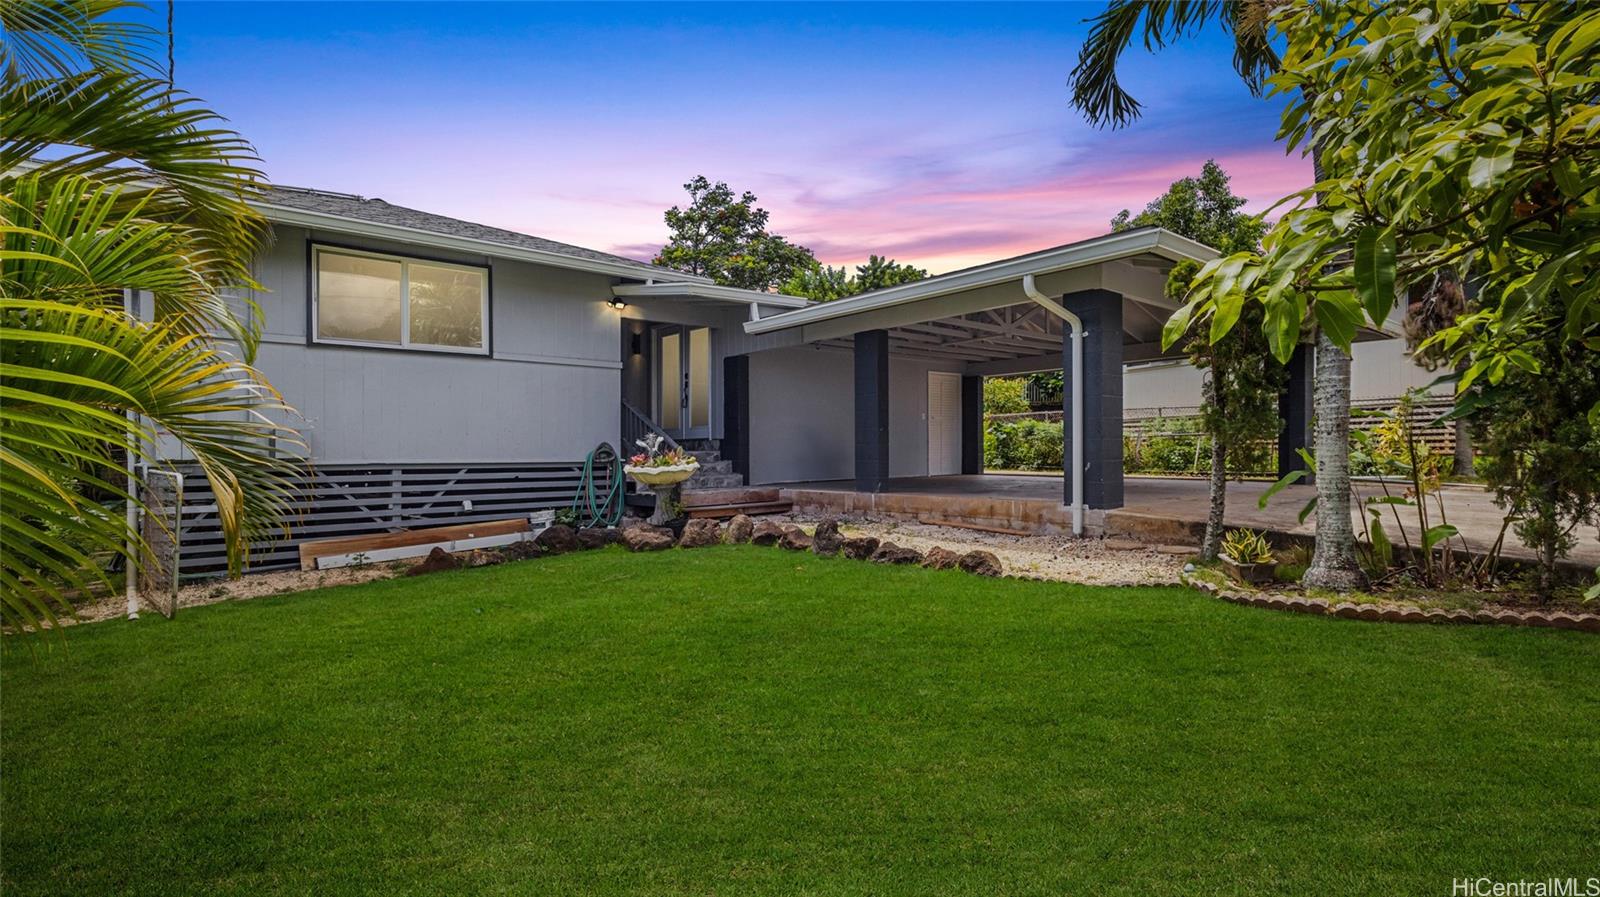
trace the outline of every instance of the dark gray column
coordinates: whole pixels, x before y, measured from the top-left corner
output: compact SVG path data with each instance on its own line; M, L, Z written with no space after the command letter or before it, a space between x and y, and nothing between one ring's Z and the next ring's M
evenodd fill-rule
M961 383L961 472L967 475L981 474L983 470L983 442L984 438L983 401L983 376L963 376Z
M880 492L889 478L889 359L887 330L870 330L854 334L855 484L858 492Z
M745 477L746 484L750 482L750 448L749 355L744 355L725 356L723 378L724 414L723 437L720 448L721 457L732 462L733 471Z
M1280 478L1289 473L1306 467L1297 450L1310 448L1313 440L1312 397L1312 361L1313 345L1301 344L1295 350L1287 366L1286 385L1279 398L1279 415L1284 425L1278 437L1277 473ZM1301 481L1308 483L1314 479L1309 474Z
M1084 326L1083 397L1085 414L1083 428L1084 506L1099 509L1122 507L1124 500L1122 442L1123 384L1122 375L1123 337L1121 295L1107 290L1090 290L1064 295L1062 305L1079 316ZM1071 502L1072 418L1071 337L1063 345L1064 394L1063 403L1065 502Z

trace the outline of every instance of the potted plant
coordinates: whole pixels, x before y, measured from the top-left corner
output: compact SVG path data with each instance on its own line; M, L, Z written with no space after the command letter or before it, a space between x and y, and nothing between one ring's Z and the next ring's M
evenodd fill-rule
M1221 550L1221 560L1228 575L1241 584L1254 585L1272 581L1275 559L1265 535L1248 529L1235 529L1225 533Z
M626 473L656 494L656 507L648 522L657 525L666 525L679 515L678 495L681 484L698 472L699 462L680 448L674 447L662 452L664 437L651 433L636 442L644 451L631 456L624 468Z

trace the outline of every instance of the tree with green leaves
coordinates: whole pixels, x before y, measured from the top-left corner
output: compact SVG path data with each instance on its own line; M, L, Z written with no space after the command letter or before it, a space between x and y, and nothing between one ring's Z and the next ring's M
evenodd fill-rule
M725 182L712 183L701 174L683 186L690 196L688 207L673 206L664 214L671 236L653 260L657 264L708 277L718 284L748 289L766 291L791 279L796 273L817 265L813 252L767 230L769 212L757 205L757 196L748 191L736 196Z
M1267 227L1263 217L1244 214L1241 210L1247 199L1232 193L1229 175L1213 160L1207 160L1199 177L1186 177L1172 183L1164 194L1148 203L1139 214L1131 216L1128 210L1120 211L1111 221L1112 231L1118 232L1137 227L1155 226L1186 236L1226 253L1256 248Z
M1282 63L1273 46L1272 16L1281 4L1267 0L1112 0L1094 22L1071 76L1074 103L1093 123L1123 126L1140 116L1140 104L1120 86L1116 68L1121 55L1138 35L1147 50L1155 50L1214 26L1233 36L1233 65L1250 92L1259 96ZM1315 348L1313 392L1317 502L1315 555L1303 581L1310 586L1346 591L1364 586L1366 578L1356 558L1354 529L1351 521L1349 465L1350 357L1347 342L1342 346L1312 320L1307 322ZM1320 171L1320 162L1313 151L1313 166ZM1212 333L1220 338L1225 328Z
M814 265L797 272L781 285L780 292L821 302L831 301L870 291L917 281L929 276L926 270L873 254L866 264L856 266L855 275L849 276L843 267Z
M1222 542L1226 504L1227 468L1230 453L1236 456L1252 444L1274 437L1282 425L1277 413L1277 398L1283 382L1284 367L1271 358L1260 331L1240 327L1216 343L1190 338L1185 347L1191 363L1205 372L1200 421L1211 447L1209 512L1200 555L1207 560L1215 559ZM1212 159L1206 162L1199 177L1181 178L1134 217L1124 210L1111 221L1114 232L1141 226L1159 226L1227 252L1256 248L1266 226L1262 218L1241 212L1246 200L1231 191L1229 175ZM1187 262L1174 267L1165 287L1170 298L1182 300L1199 265Z
M295 431L276 423L291 411L249 363L258 339L249 302L241 315L224 292L250 283L249 267L267 229L247 202L260 190L253 149L210 111L154 74L149 51L160 34L133 23L128 14L144 7L119 0L7 0L0 8L0 390L0 525L6 532L0 558L0 616L10 625L38 627L71 610L67 594L111 587L99 556L112 555L138 565L145 555L139 533L125 524L124 503L140 506L141 476L123 474L128 459L163 464L157 444L175 444L201 469L215 495L232 572L241 571L250 543L281 527L300 472ZM124 307L127 295L141 296L145 312L137 317ZM233 343L235 351L223 349L218 332Z
M1286 359L1308 315L1337 345L1348 346L1362 322L1385 322L1399 291L1448 269L1475 288L1475 298L1454 309L1423 302L1408 310L1408 329L1419 341L1418 351L1454 368L1459 413L1471 414L1491 401L1537 402L1562 380L1550 366L1569 363L1567 352L1538 354L1529 347L1557 340L1569 347L1579 369L1600 365L1600 96L1593 76L1600 64L1600 8L1576 4L1485 5L1442 1L1408 4L1320 3L1279 7L1269 20L1287 47L1270 89L1294 98L1283 114L1282 132L1294 147L1315 139L1324 170L1317 184L1285 200L1291 207L1269 231L1259 252L1239 252L1211 262L1197 274L1189 303L1169 325L1167 339L1176 341L1192 322L1207 320L1214 336L1236 326L1246 302L1261 306L1264 332L1276 356ZM1528 454L1542 444L1582 444L1600 427L1599 402L1586 410L1576 431L1515 449ZM1541 554L1559 554L1559 546L1539 538Z

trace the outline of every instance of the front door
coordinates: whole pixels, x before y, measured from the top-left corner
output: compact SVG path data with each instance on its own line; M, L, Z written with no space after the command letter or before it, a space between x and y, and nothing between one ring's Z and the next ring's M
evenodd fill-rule
M712 377L711 336L709 328L672 325L655 328L656 368L656 423L675 439L710 438Z

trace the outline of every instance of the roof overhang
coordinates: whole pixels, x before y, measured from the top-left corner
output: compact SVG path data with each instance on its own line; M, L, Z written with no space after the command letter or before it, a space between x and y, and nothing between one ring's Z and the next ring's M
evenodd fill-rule
M619 284L612 288L613 294L620 298L658 298L680 300L717 302L790 309L804 308L811 304L810 300L790 295L757 291L700 282L682 282L675 281L638 284Z
M569 255L464 236L445 234L427 230L284 206L261 201L251 201L251 205L270 221L278 224L336 231L340 233L404 243L412 245L487 256L637 280L666 276L688 283L709 284L710 279L665 269L654 271L643 263L635 265Z
M1160 228L1146 228L1107 235L847 298L817 304L744 323L746 333L759 334L867 315L1015 282L1029 274L1042 277L1143 256L1154 256L1171 263L1188 260L1204 263L1218 256L1216 249ZM929 308L930 317L942 317L952 312L950 308Z

